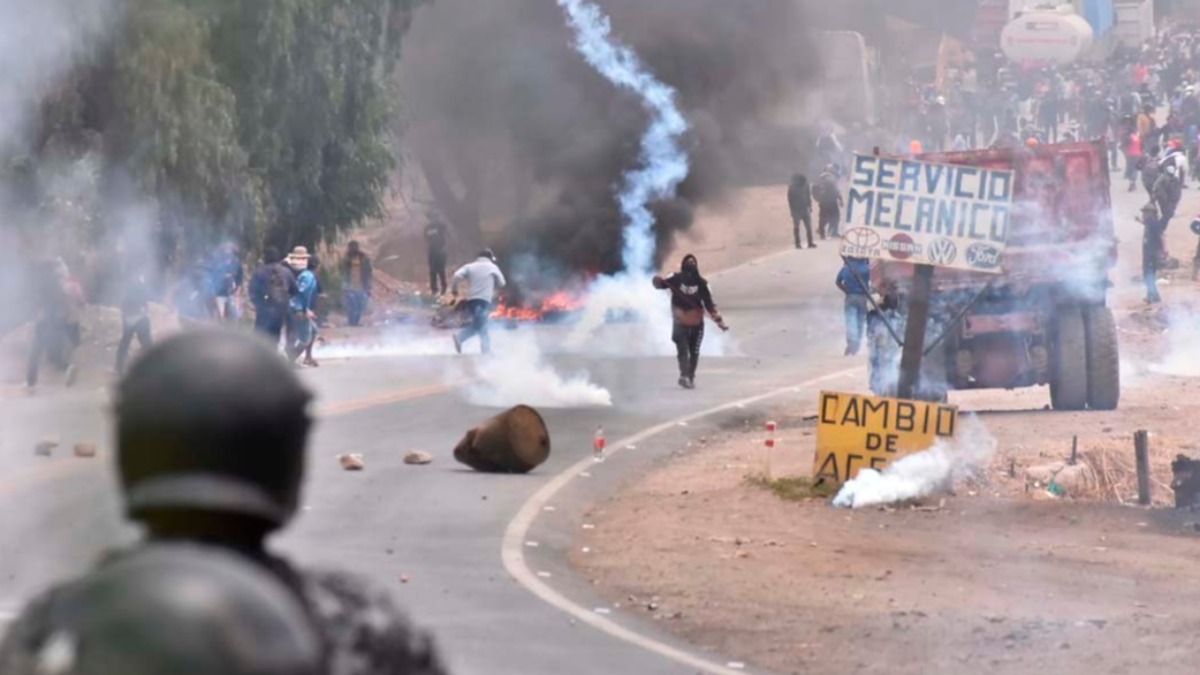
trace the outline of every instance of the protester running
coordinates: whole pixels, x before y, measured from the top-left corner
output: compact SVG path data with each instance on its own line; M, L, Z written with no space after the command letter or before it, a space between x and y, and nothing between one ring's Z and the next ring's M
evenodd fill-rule
M491 344L488 326L490 315L497 290L506 286L505 277L497 265L495 253L490 249L484 249L479 254L476 260L462 267L454 274L450 292L455 299L459 298L459 282L466 282L468 287L465 301L465 310L469 318L469 323L463 330L452 336L456 352L461 354L465 342L475 336L479 336L482 354L491 354Z

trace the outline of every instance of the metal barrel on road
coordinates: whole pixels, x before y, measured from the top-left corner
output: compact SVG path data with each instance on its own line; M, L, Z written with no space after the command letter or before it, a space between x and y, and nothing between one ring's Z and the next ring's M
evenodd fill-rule
M484 422L467 433L454 450L454 456L457 461L478 471L506 473L527 473L546 461L550 452L550 440L547 427L541 415L532 407L519 405Z

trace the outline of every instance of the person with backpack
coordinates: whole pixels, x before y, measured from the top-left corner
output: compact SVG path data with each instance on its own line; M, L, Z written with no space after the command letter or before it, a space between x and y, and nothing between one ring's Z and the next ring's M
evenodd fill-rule
M256 311L255 329L271 339L277 344L281 337L288 314L291 298L297 291L297 282L294 274L284 263L278 249L273 247L266 247L263 262L252 275L248 290Z
M1158 174L1151 191L1152 198L1159 211L1158 225L1160 232L1165 232L1171 219L1174 217L1182 196L1182 184L1179 176L1180 170L1174 163L1164 163L1163 168Z
M843 200L837 184L836 173L833 166L829 166L821 175L813 192L813 196L817 202L819 209L818 233L821 239L825 239L827 235L835 238L839 236L840 210Z

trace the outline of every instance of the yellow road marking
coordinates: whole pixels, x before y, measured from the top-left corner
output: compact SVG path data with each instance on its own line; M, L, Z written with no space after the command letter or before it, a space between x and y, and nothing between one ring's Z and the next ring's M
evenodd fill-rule
M23 488L34 487L43 482L67 476L95 459L79 459L75 460L61 459L59 460L50 460L46 463L30 469L13 474L5 478L0 479L0 495Z
M405 390L382 394L372 397L330 404L319 408L317 413L318 417L334 417L386 405L428 397L447 392L458 386L461 382L445 383L416 389Z

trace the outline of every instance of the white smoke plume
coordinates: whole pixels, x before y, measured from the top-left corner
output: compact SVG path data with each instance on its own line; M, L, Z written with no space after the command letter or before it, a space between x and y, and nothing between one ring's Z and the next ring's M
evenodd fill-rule
M997 447L997 441L975 415L961 418L957 435L950 441L938 440L932 449L903 457L887 466L881 471L864 469L842 487L831 504L836 507L859 508L897 503L926 497L939 492L951 490L957 482L977 475L987 467Z
M119 18L119 12L114 12L115 1L109 0L47 0L27 1L7 0L0 3L0 71L5 75L0 81L0 150L9 151L25 143L28 120L43 97L48 95L73 66L87 56L112 22Z
M569 340L571 346L580 347L615 313L631 313L642 330L633 340L652 347L657 336L668 334L646 323L647 317L667 316L667 306L650 285L655 249L653 229L654 217L648 207L650 201L671 198L689 171L688 157L679 142L690 127L676 104L676 91L649 72L634 51L613 38L610 19L594 4L583 0L557 0L575 34L575 48L593 68L612 84L636 94L651 115L651 122L641 140L640 167L627 172L618 198L625 221L622 261L625 272L614 276L598 278L589 289L588 309Z
M1197 346L1200 342L1200 313L1195 312L1193 308L1185 306L1172 307L1168 315L1169 335L1169 350L1161 362L1150 366L1152 372L1180 377L1200 377L1200 350Z
M641 167L626 173L619 200L623 214L627 220L624 236L623 262L627 273L647 275L652 268L655 243L652 229L654 218L647 206L652 200L670 198L689 172L688 159L679 142L688 129L688 124L677 107L675 90L657 79L646 68L633 50L613 39L610 19L595 5L585 0L557 0L576 36L575 48L593 68L612 84L635 93L652 116L650 125L641 140Z
M606 407L613 405L610 392L591 382L587 373L582 371L563 377L544 358L535 337L531 332L519 331L518 335L504 341L504 348L480 359L472 370L467 370L464 374L469 381L464 390L465 399L474 405L500 407L522 404L546 408Z

